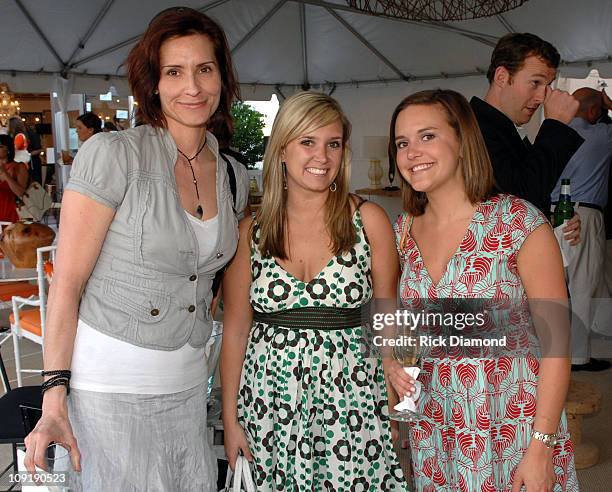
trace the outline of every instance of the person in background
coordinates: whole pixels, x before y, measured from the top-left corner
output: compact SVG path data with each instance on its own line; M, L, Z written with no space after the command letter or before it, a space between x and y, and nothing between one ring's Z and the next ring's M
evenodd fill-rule
M118 131L121 131L127 128L129 128L129 122L126 120L122 120L114 116L113 118L113 122Z
M490 85L484 100L477 97L471 99L470 104L475 114L487 148L493 168L495 184L497 191L514 195L532 203L548 217L550 204L550 194L569 160L583 142L583 138L568 125L578 109L578 102L569 94L549 87L556 75L561 56L553 45L530 33L511 33L502 37L494 48L487 76ZM542 104L545 118L532 145L527 139L522 140L515 126L526 125ZM580 239L579 217L575 216L564 228L565 238L574 246Z
M102 120L95 114L91 112L86 112L77 117L75 125L77 134L80 142L84 143L85 142L94 135L102 131Z
M508 490L578 491L572 446L563 409L569 383L570 363L567 353L567 297L560 249L545 215L527 201L508 194L493 194L493 170L475 117L465 97L449 89L417 92L404 99L393 112L390 130L390 154L402 178L403 212L394 226L401 267L399 291L403 306L445 307L447 299L460 299L468 311L482 299L491 299L489 322L474 325L472 333L455 326L461 335L507 340L507 347L498 352L427 348L423 357L423 390L416 402L417 410L427 417L410 425L409 432L415 490ZM415 381L406 374L398 362L389 362L389 378L399 395L413 395ZM559 346L548 346L553 334ZM556 300L548 304L538 304L539 299ZM550 328L541 324L541 318L550 323ZM548 355L538 360L539 350Z
M204 351L212 330L213 279L235 254L239 231L225 164L219 158L215 132L220 126L232 131L231 102L240 95L226 38L220 26L207 16L191 8L176 7L158 13L129 54L126 65L131 91L140 103L137 115L140 126L120 132L100 133L87 138L76 157L62 204L62 217L54 276L49 296L45 335L43 416L27 439L25 465L29 471L43 465L45 449L51 441L67 444L78 479L73 489L91 492L147 490L216 492L217 465L207 432L207 365ZM237 187L236 211L246 207L248 188ZM242 166L233 163L237 175Z
M29 143L28 132L23 120L18 116L13 116L9 119L8 128L8 134L13 138L14 142L16 157L16 162L23 162L29 165L30 159L30 155L28 151Z
M379 206L349 194L349 147L350 125L337 102L324 94L301 92L285 100L276 118L264 160L264 194L262 206L255 219L248 218L241 222L238 251L223 280L225 311L221 366L223 413L226 453L232 468L240 451L253 462L257 492L345 491L356 490L407 491L407 487L393 446L387 407L387 394L382 359L361 353L365 329L361 324L361 309L372 298L396 298L398 264L391 226L385 212Z
M41 139L34 126L28 126L27 131L28 145L27 149L30 155L30 170L31 180L35 181L42 184L42 162L41 155L43 151ZM47 173L49 173L49 168L47 168Z
M42 164L41 155L43 150L40 136L32 125L27 127L19 116L14 116L9 119L9 134L13 137L15 144L16 152L15 161L29 164L30 179L42 184Z
M608 199L607 203L603 211L606 240L605 255L602 279L597 293L596 294L597 299L595 305L594 313L592 313L593 325L592 323L593 331L606 336L612 335L612 263L612 200ZM612 125L612 119L609 115L609 111L604 111L598 123L603 123L607 125ZM612 172L609 172L608 181L608 193L612 188Z
M0 135L0 221L15 222L19 220L17 212L16 199L22 196L27 187L29 178L27 164L14 161L15 153L13 139L8 135Z
M608 182L612 152L612 126L604 123L597 123L604 111L612 110L612 103L605 93L586 87L575 91L573 95L580 105L576 115L569 124L585 141L568 162L551 194L552 207L556 204L560 194L561 179L570 178L571 196L575 211L579 212L582 220L582 239L575 247L567 265L568 286L571 298L572 314L572 370L600 371L610 368L610 362L590 357L591 350L590 337L592 330L594 309L592 298L597 297L605 272L606 239L603 212L608 200Z
M109 121L105 121L104 124L103 131L106 132L114 132L118 131L117 127L116 126L113 122Z
M604 217L606 236L606 246L605 275L604 273L605 280L602 289L602 296L607 298L612 297L612 200L608 199L606 206L604 209ZM612 125L612 119L609 115L609 111L604 113L599 121L608 125ZM612 190L612 173L610 171L608 181L608 191ZM609 325L609 319L604 322Z
M95 114L91 112L86 112L77 117L75 125L76 131L79 141L83 144L95 134L102 132L102 120ZM62 153L62 160L63 164L68 165L73 163L74 158L69 152L64 150Z

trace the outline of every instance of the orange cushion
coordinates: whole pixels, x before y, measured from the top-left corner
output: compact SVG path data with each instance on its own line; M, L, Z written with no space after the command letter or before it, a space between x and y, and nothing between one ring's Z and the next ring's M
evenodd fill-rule
M42 336L41 320L40 315L40 310L37 308L31 309L20 311L20 325L22 330L25 330L38 336ZM9 319L12 326L15 323L14 314L10 314Z
M15 296L28 297L32 295L38 295L38 288L37 284L33 284L26 282L13 282L11 283L0 283L0 301L11 301L12 297Z

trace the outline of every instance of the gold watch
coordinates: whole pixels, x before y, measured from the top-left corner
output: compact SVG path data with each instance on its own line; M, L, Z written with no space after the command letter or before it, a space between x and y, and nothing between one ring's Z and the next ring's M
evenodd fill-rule
M557 443L558 438L556 433L549 434L545 434L538 431L534 430L531 437L540 441L547 447L551 449L555 447Z

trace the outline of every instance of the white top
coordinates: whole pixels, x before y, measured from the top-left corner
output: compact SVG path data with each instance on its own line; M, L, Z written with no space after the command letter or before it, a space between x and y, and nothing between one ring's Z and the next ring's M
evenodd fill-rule
M204 382L209 377L205 354L205 347L195 348L187 344L176 350L166 351L139 347L107 335L79 320L76 335L72 361L71 389L110 393L155 394L170 394L188 390ZM186 212L192 225L198 242L200 253L200 262L205 262L213 254L218 232L218 215L206 221L199 220Z
M189 220L193 227L199 247L200 259L200 263L205 263L208 258L212 255L217 241L218 225L218 215L215 215L213 218L203 221L186 212L185 212Z

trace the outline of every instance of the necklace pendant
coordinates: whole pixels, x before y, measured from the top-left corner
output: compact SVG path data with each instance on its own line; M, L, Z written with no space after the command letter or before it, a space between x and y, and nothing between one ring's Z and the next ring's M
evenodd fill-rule
M203 209L201 205L198 205L196 211L197 215L199 219L202 219L203 215Z

